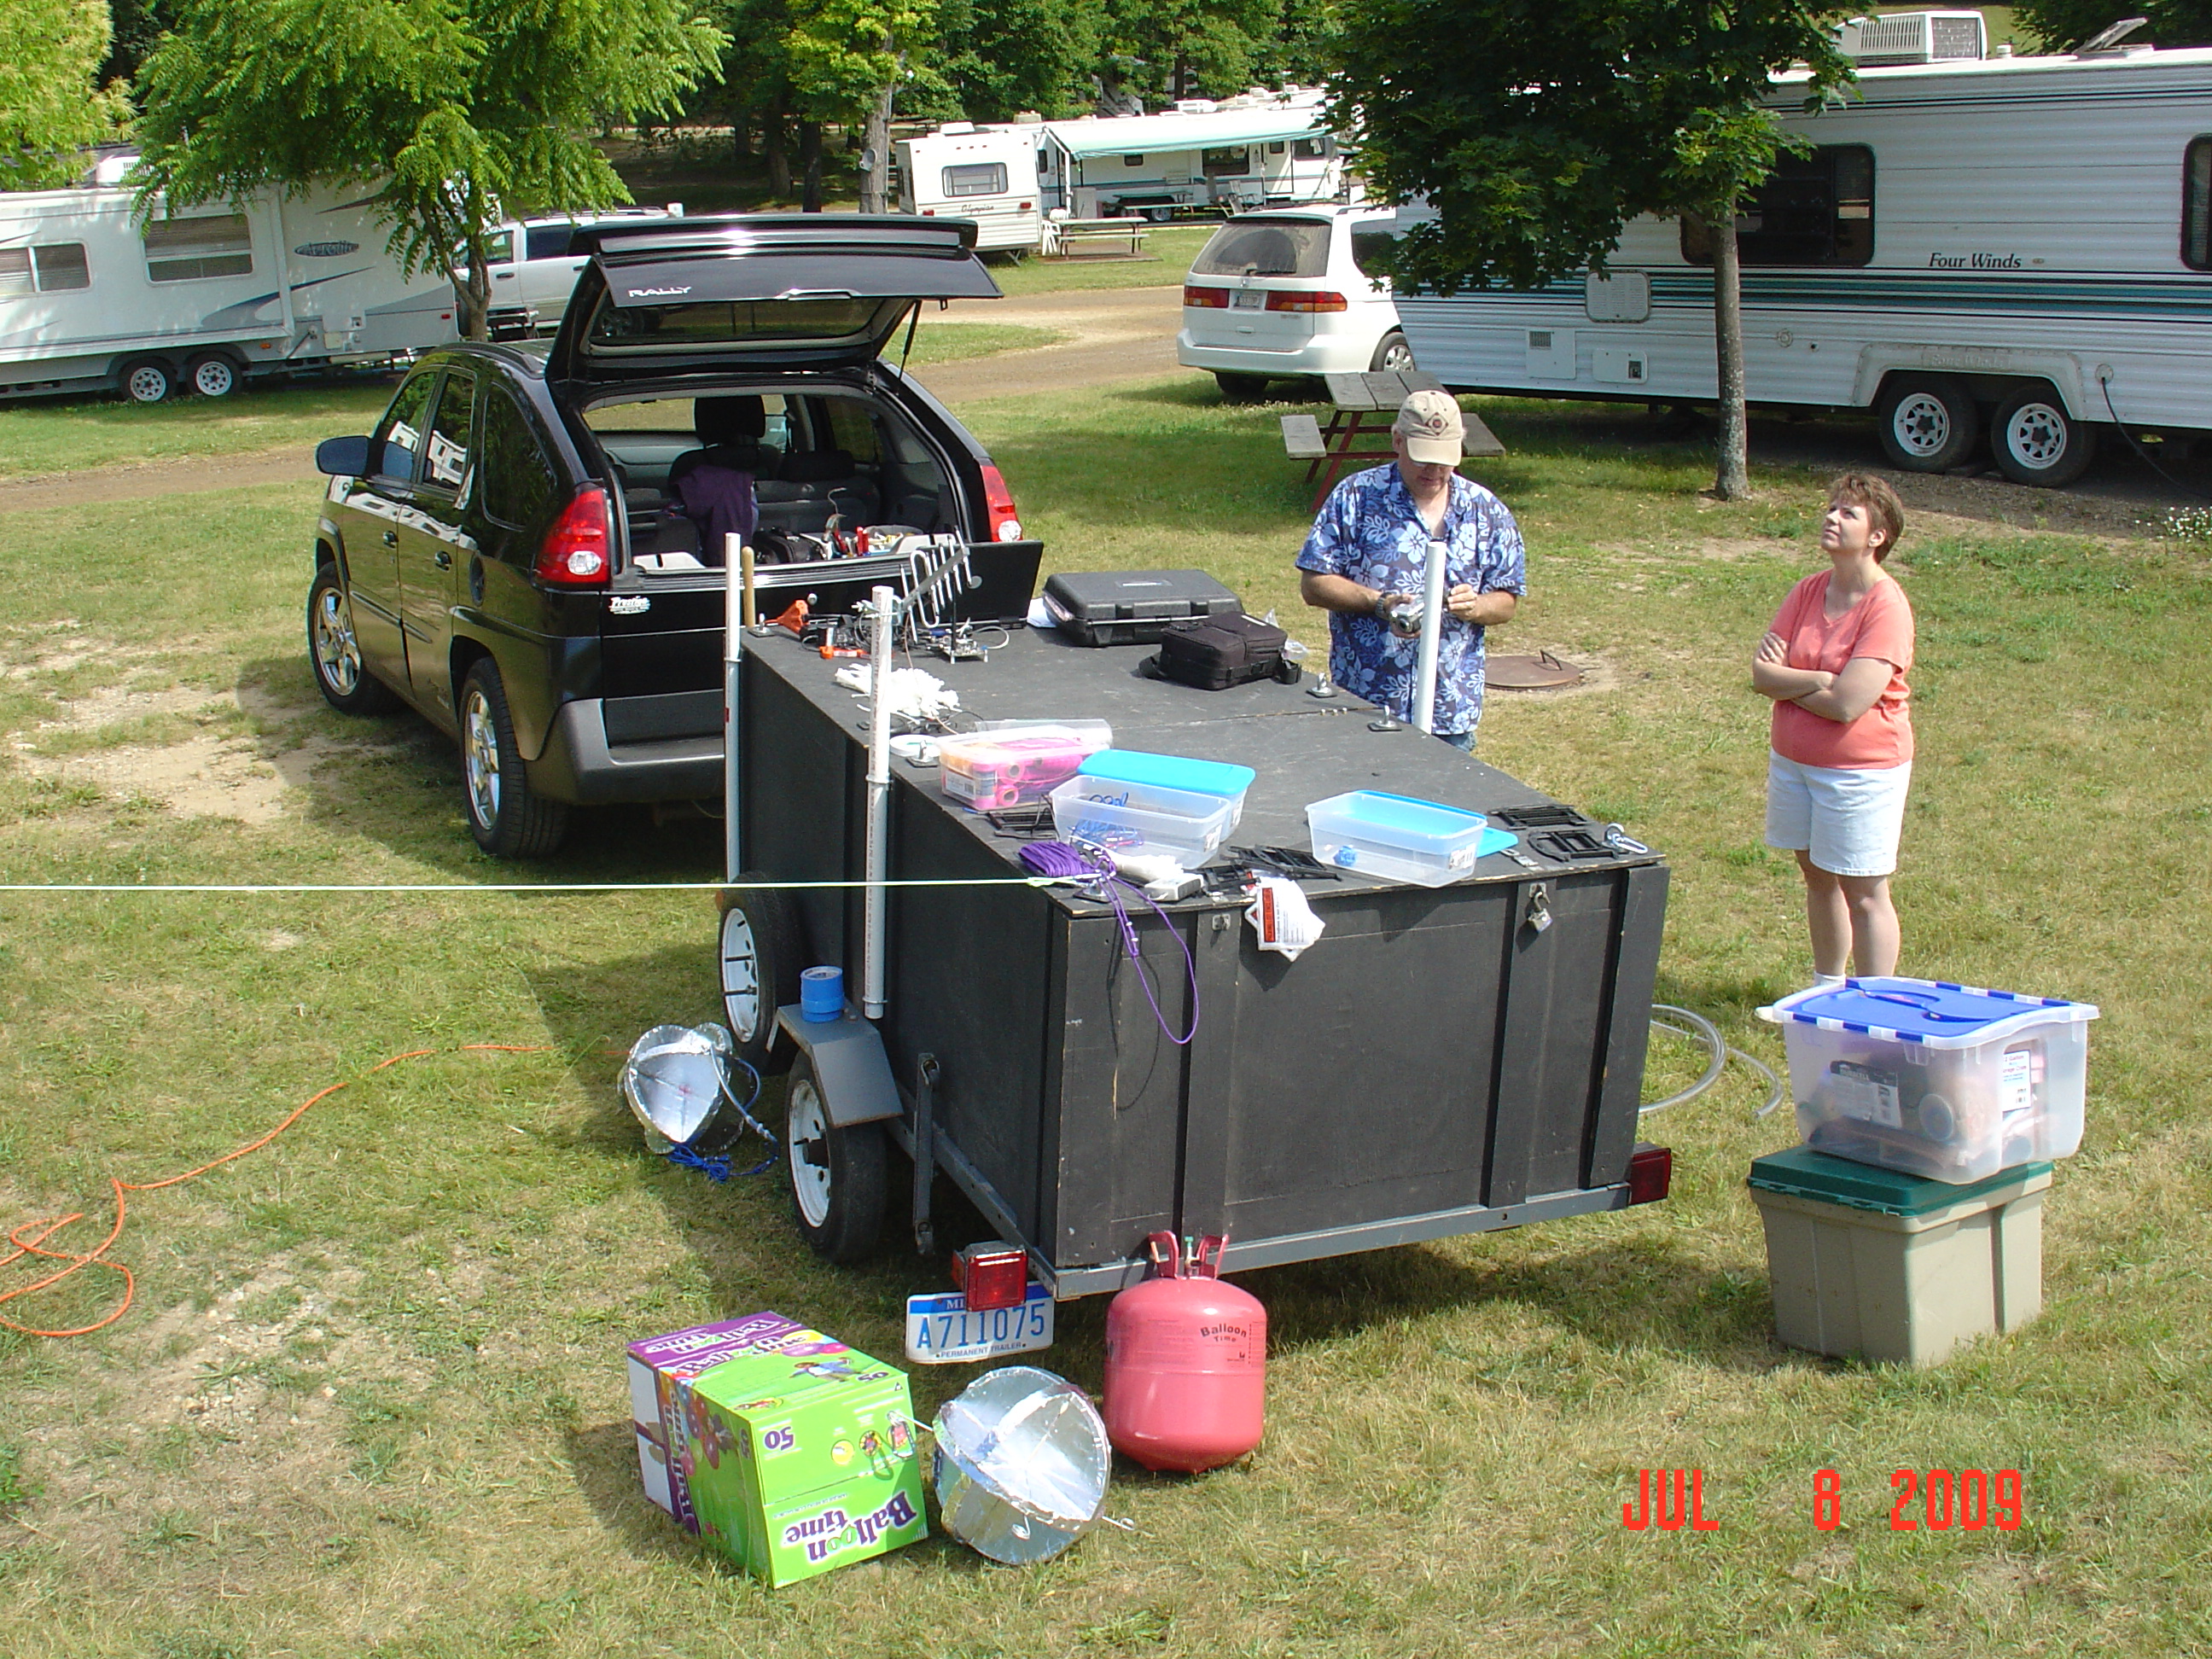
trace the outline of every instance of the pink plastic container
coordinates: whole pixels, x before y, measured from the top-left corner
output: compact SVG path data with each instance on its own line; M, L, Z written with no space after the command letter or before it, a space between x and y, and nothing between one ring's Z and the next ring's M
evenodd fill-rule
M1224 1238L1207 1237L1187 1261L1173 1234L1153 1233L1149 1246L1157 1276L1117 1294L1107 1312L1103 1415L1114 1448L1149 1469L1197 1472L1228 1464L1255 1449L1263 1437L1267 1318L1263 1304L1249 1293L1217 1278Z

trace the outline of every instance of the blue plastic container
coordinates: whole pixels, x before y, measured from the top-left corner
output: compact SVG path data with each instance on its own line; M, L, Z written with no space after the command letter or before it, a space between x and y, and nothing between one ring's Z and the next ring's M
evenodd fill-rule
M842 968L824 965L807 968L800 974L800 1009L802 1020L812 1023L823 1023L839 1020L845 1011Z
M1080 776L1218 797L1237 803L1240 811L1243 798L1257 775L1253 769L1237 764L1109 748L1087 757L1078 769Z

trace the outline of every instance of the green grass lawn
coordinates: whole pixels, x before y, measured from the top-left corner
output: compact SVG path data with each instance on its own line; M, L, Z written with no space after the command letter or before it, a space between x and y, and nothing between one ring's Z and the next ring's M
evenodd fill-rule
M107 1176L150 1182L240 1146L316 1091L406 1049L437 1049L327 1098L270 1147L174 1189L135 1194L115 1257L137 1275L132 1311L101 1333L64 1341L0 1334L0 1651L14 1656L830 1654L960 1659L1170 1656L2185 1654L2210 1644L2212 1134L2200 1091L2208 1010L2206 708L2212 574L2201 550L2034 536L1956 520L1915 523L1893 562L1920 617L1919 758L1899 883L1907 971L2094 1001L2087 1138L2049 1195L2042 1320L1925 1374L1821 1361L1775 1346L1747 1162L1794 1138L1745 1074L1645 1127L1677 1153L1668 1204L1248 1275L1272 1316L1268 1440L1247 1463L1196 1480L1120 1474L1108 1507L1133 1521L1035 1571L991 1571L943 1540L775 1594L717 1565L639 1492L620 1350L633 1337L769 1306L896 1355L900 1297L939 1283L938 1267L891 1250L864 1270L822 1268L799 1247L773 1176L720 1188L647 1156L612 1085L618 1054L648 1024L714 1016L712 907L698 894L0 897L0 1224L88 1212L56 1240L89 1249L112 1216ZM299 637L312 484L0 516L0 872L18 881L499 881L464 832L453 753L416 720L343 720L314 697ZM1795 872L1759 844L1765 705L1747 690L1748 653L1791 580L1813 568L1818 478L1762 469L1751 501L1706 501L1709 458L1603 411L1502 404L1484 410L1510 453L1474 469L1519 512L1531 545L1529 598L1497 649L1550 646L1596 664L1602 690L1490 700L1483 757L1662 848L1674 872L1661 989L1778 1065L1780 1045L1749 1011L1805 976ZM1273 416L1182 379L969 407L1057 568L1204 564L1316 642L1289 566L1307 518ZM549 879L704 879L720 869L714 826L590 814ZM2022 1469L2027 1522L2018 1532L1889 1530L1893 1470ZM1711 1534L1627 1534L1618 1520L1641 1467L1701 1467ZM0 1314L53 1326L100 1318L118 1284L95 1273ZM1070 1304L1048 1364L1097 1388L1104 1304ZM1699 1055L1659 1042L1646 1097L1694 1077ZM1813 1480L1840 1474L1844 1527L1814 1528ZM917 1374L925 1413L974 1371Z

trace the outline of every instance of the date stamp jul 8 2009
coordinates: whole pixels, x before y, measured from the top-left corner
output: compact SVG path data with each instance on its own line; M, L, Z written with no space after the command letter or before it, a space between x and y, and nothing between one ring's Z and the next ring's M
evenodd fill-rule
M2024 1480L2019 1469L1899 1469L1891 1475L1891 1531L2019 1530L2024 1516ZM1644 1468L1638 1471L1637 1495L1622 1504L1622 1524L1627 1530L1718 1531L1722 1522L1705 1514L1705 1490L1703 1468ZM1844 1486L1838 1470L1823 1469L1814 1473L1809 1516L1815 1529L1833 1532L1843 1523Z

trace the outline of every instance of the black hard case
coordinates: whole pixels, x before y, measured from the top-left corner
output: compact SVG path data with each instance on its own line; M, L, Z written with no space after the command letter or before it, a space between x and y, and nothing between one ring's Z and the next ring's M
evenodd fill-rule
M1048 578L1044 588L1045 603L1060 632L1077 644L1091 646L1158 643L1168 622L1189 617L1241 613L1242 599L1203 570L1170 570L1059 573Z

